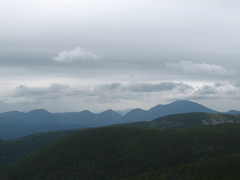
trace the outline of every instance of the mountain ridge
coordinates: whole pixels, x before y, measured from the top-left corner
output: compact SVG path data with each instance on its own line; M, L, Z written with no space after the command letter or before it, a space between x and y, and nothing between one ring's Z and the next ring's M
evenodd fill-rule
M141 127L162 128L168 128L189 127L194 127L208 125L215 125L231 123L240 123L240 115L213 113L199 112L193 112L189 113L173 114L161 117L160 117L151 121L145 121L135 122L117 125L120 126L124 126L124 127L128 126L135 127Z
M132 120L128 117L130 117L133 119L138 119L138 121L143 121L141 120L148 121L149 121L159 117L161 117L172 114L186 113L191 112L203 112L220 113L220 112L210 109L202 105L191 101L185 100L178 100L180 101L176 101L169 104L163 105L160 104L153 107L146 111L147 110L143 110L140 114L136 114L133 112L137 109L133 109L133 110L128 112L123 119L127 122L132 122L135 120ZM138 111L141 111L141 109L138 109ZM128 116L127 118L125 117Z
M0 113L0 139L12 139L24 136L35 133L51 131L56 130L73 129L93 127L97 127L109 125L117 124L140 121L150 121L154 119L168 115L174 114L194 112L199 112L222 113L217 111L210 109L200 104L190 101L184 100L176 101L169 104L164 105L160 104L153 107L148 110L145 110L138 108L133 109L127 113L123 116L113 110L109 109L100 113L94 113L88 110L86 110L79 112L53 113L49 112L44 109L39 109L33 110L29 112L24 112L12 111L8 112ZM239 111L233 111L233 110L228 112L233 115Z

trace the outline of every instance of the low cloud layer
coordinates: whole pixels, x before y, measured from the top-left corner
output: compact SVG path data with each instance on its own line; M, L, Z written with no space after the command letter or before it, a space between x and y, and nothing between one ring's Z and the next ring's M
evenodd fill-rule
M240 89L239 87L232 84L223 84L219 83L211 84L193 84L185 82L177 83L179 82L166 82L150 83L126 84L115 82L117 83L110 83L98 84L91 86L75 86L64 84L53 84L47 87L32 87L24 85L19 86L12 92L8 94L5 98L1 100L1 104L13 104L16 106L23 104L34 107L36 105L49 109L54 109L50 104L58 104L66 109L65 111L72 109L76 109L76 105L80 108L87 107L86 105L90 103L96 106L110 106L116 109L124 109L126 103L135 104L146 102L150 106L157 105L160 101L169 102L181 99L198 100L215 99L221 98L226 99L234 97L239 95Z

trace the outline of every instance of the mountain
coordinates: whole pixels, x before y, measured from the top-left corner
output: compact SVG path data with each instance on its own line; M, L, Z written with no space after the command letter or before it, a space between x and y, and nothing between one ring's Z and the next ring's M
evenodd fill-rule
M58 131L41 133L35 134L20 138L12 140L0 140L0 169L27 155L43 147L59 140L69 135L79 132L81 130L66 130L62 131Z
M187 113L175 114L162 117L156 119L148 122L144 121L140 122L136 122L118 125L120 126L124 126L143 127L166 128L181 127L192 127L208 125L213 125L231 123L240 123L240 115L223 114L209 113L196 112L192 113Z
M113 124L122 123L122 116L118 113L110 109L108 110L107 110L101 113L97 114L98 118L96 119L98 119L98 123L102 126L102 125L106 125Z
M0 172L0 179L14 180L43 179L83 179L87 180L94 179L98 180L101 179L138 179L183 180L198 179L213 180L211 179L232 180L239 179L240 175L240 154L239 150L240 144L240 128L239 124L223 124L225 125L205 126L190 128L147 128L125 127L111 127L97 128L81 131L76 134L69 136L38 151L11 165Z
M231 110L226 113L228 114L240 114L240 111L235 110Z
M55 114L55 115L60 122L64 124L76 124L81 125L87 127L95 127L113 124L116 124L121 123L122 116L116 112L115 112L111 110L107 110L101 113L95 114L87 110L81 112L65 113L59 113Z
M198 112L217 113L217 111L212 110L200 104L194 102L183 100L164 105L158 105L148 110L139 109L139 108L131 110L123 116L116 112L111 110L107 110L101 113L93 113L87 110L80 112L55 113L51 113L43 109L39 109L31 111L27 113L20 112L14 111L10 112L0 113L0 139L10 139L22 137L31 134L35 133L53 131L58 130L97 127L116 124L141 121L150 121L154 119L168 115L181 113ZM229 114L236 114L238 111L229 111Z
M76 124L80 125L80 124L85 126L86 127L90 126L93 124L91 123L95 118L95 114L87 110L80 112L58 113L55 114L55 115L58 120L63 124Z
M15 111L8 111L10 112L6 112L0 113L0 117L16 117L20 116L24 114L23 112Z
M17 111L2 113L0 115L0 139L13 139L25 136L30 134L42 132L46 132L58 130L75 129L84 128L84 126L78 124L74 124L62 123L59 120L54 114L42 109L40 110L34 110L27 113L17 112Z
M169 104L163 105L158 105L146 111L139 109L134 109L129 112L123 117L123 121L125 122L144 121L149 121L157 118L160 117L172 114L186 113L193 112L201 112L218 113L218 112L208 108L204 106L197 103L185 100L181 100L183 101L177 101Z
M26 113L15 111L0 113L0 139L12 139L22 137L31 134L35 133L53 131L58 130L77 129L82 128L102 126L112 124L116 124L121 123L121 115L111 110L108 110L98 114L95 114L91 112L86 110L81 112L59 113L51 113L43 109L38 109Z
M231 123L240 123L240 115L217 114L209 113L184 113L182 114L177 114L165 116L154 120L149 122L146 121L115 125L113 126L122 127L133 127L156 128L170 128L177 127L181 128L186 127L192 127L196 126L211 125ZM0 169L5 166L32 152L37 150L42 147L70 134L73 134L81 130L66 130L64 131L57 131L45 133L41 133L30 135L25 137L12 140L8 140L0 141ZM107 115L120 116L111 110L108 110L100 114L104 117ZM84 113L89 114L86 110Z
M149 120L150 116L149 118L149 114L148 111L138 108L137 108L135 109L134 109L125 114L125 116L123 116L123 122L128 122L141 121L145 121Z

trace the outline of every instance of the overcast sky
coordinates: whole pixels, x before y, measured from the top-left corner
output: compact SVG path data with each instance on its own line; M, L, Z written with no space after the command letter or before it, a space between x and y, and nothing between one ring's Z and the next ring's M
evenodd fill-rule
M219 111L226 111L230 109L240 110L240 22L240 1L234 0L98 0L0 0L0 86L0 112L13 110L26 111L38 108L44 108L52 112L80 111L87 109L97 113L106 109L121 110L137 107L147 109L158 104L164 104L183 99L191 100L202 104Z

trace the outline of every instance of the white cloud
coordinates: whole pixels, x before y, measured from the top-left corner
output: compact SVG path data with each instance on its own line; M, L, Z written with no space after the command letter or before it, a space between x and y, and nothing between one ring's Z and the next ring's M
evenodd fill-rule
M62 52L57 56L52 59L57 62L73 62L82 61L95 60L101 57L97 54L93 52L87 50L80 47L77 47L69 51L66 51Z
M200 63L196 63L189 61L180 61L177 63L166 63L166 67L177 72L183 73L186 74L206 75L229 76L236 75L237 73L238 72L232 69L227 69L222 66L213 64Z

